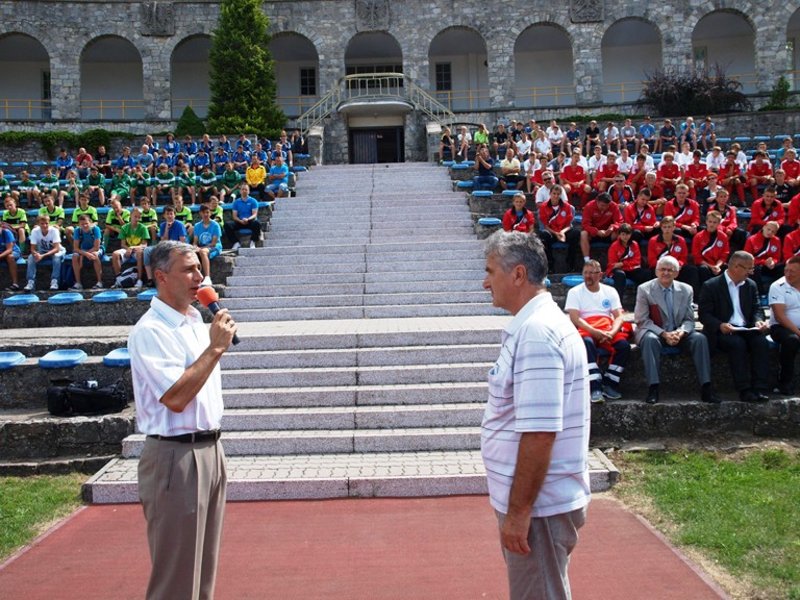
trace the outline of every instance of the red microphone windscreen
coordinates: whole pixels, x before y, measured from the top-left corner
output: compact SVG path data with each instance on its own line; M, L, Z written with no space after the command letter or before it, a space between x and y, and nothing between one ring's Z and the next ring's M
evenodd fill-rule
M216 302L219 300L218 294L214 288L210 286L205 286L199 288L196 295L197 299L203 306L208 307L211 303Z

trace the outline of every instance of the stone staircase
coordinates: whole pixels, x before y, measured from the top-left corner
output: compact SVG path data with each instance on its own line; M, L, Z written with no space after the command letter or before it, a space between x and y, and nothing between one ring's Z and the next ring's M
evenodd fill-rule
M226 354L222 362L225 409L223 443L229 458L229 499L238 500L359 496L419 496L486 492L479 450L479 426L486 395L486 374L497 355L500 330L507 319L482 288L484 262L481 242L476 239L463 194L451 192L446 173L427 164L317 167L298 182L298 196L281 202L271 221L264 248L241 248L222 302L241 324L241 344ZM137 502L136 462L145 438L137 433L123 440L122 458L111 461L84 486L85 497L94 503ZM590 454L595 490L611 486L617 472L598 451Z

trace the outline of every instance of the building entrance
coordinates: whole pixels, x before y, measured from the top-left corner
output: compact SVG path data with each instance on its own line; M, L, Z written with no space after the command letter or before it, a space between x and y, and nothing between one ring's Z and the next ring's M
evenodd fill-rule
M367 164L404 162L404 132L403 127L382 127L384 128L354 129L349 129L349 160L351 164Z

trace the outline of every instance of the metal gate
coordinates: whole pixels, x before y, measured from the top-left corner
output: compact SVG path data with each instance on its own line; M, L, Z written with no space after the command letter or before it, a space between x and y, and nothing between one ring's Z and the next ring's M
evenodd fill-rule
M355 164L373 164L378 162L378 151L377 146L378 136L378 132L374 130L351 130L351 138L352 158L351 162Z

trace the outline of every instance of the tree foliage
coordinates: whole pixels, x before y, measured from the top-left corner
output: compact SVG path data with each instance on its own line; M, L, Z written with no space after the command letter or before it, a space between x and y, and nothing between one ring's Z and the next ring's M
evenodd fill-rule
M785 77L782 74L771 91L769 102L759 110L783 110L796 107L794 101L790 101L790 96L791 86Z
M717 64L711 70L702 70L684 71L676 69L659 69L646 73L647 77L642 92L641 101L653 108L656 114L666 115L723 113L750 109L751 105L742 91L741 83L727 76L723 67Z
M276 103L276 85L273 62L268 46L270 39L268 31L269 21L262 9L259 0L221 0L218 25L213 35L209 59L211 96L208 115L208 128L211 133L255 133L277 138L287 119Z
M206 128L203 122L191 107L187 105L184 110L176 126L175 133L176 137L182 137L186 135L201 136L206 132Z

